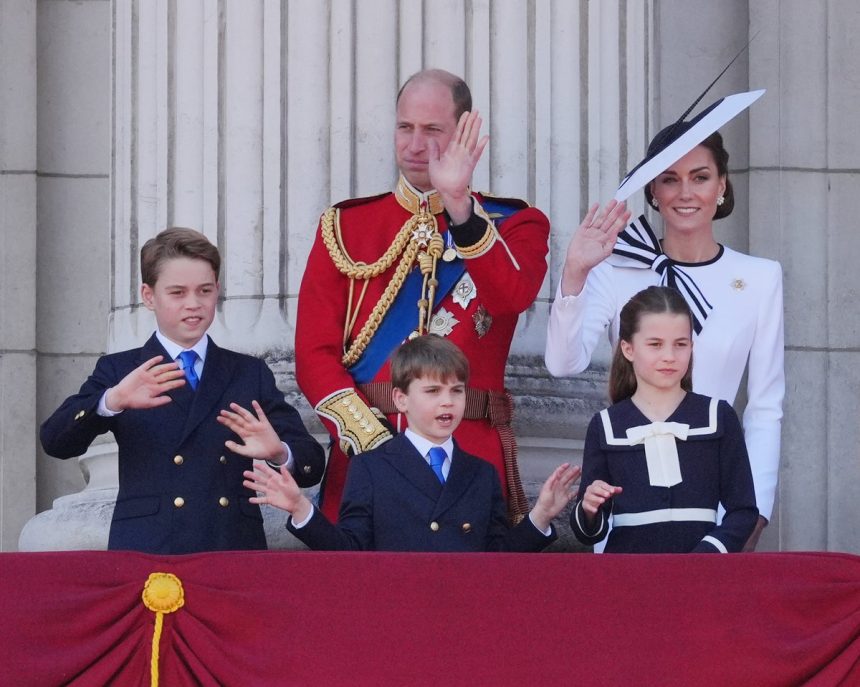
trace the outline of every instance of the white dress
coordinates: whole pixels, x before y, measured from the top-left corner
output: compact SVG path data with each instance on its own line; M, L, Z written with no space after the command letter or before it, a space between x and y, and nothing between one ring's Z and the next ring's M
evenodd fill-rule
M693 391L733 403L748 362L747 403L743 416L743 429L752 469L758 509L761 515L770 519L774 501L779 467L781 422L784 391L784 352L782 274L779 262L751 256L721 246L719 254L712 260L696 264L675 262L692 280L713 307L708 313L700 333L694 336L693 361ZM568 376L580 373L588 367L593 352L607 325L612 346L617 344L620 310L632 296L649 286L661 284L661 276L646 265L613 255L590 271L585 287L579 296L562 296L559 285L549 318L545 359L548 370L555 376Z

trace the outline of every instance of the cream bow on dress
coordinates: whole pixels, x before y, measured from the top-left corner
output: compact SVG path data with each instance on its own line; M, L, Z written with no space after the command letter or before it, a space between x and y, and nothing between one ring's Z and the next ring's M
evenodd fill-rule
M670 487L682 482L676 439L686 440L689 432L689 425L675 422L655 422L650 424L629 428L626 432L630 445L644 444L649 479L651 486Z

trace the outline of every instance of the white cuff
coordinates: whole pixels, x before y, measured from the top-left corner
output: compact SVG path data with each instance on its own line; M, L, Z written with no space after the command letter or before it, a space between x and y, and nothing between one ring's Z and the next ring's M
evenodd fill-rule
M109 390L106 390L102 395L99 401L97 412L98 415L104 417L112 417L121 413L123 411L114 411L110 409L107 405L106 400L106 396Z
M310 513L300 522L297 522L290 516L292 527L295 529L300 529L306 526L310 521L314 515L315 510L312 506Z
M538 527L534 521L531 511L528 515L530 521L534 527L546 537L552 536L552 529L551 525L544 530Z
M274 469L280 471L280 467L286 466L289 472L293 475L295 462L291 451L288 445L282 441L281 443L287 459L284 463L279 464L275 463L270 460L266 460L267 464Z

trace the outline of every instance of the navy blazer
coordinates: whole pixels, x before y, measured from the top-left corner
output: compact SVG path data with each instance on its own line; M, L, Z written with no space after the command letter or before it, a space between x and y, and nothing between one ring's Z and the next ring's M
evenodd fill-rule
M338 524L333 526L316 508L310 522L297 530L289 520L287 528L313 550L371 550L448 552L501 551L533 552L541 550L555 539L555 531L548 537L535 528L528 517L511 529L508 523L505 504L496 470L490 463L466 453L455 444L449 476L443 486L427 462L402 433L374 450L354 456L350 461Z
M260 509L248 500L255 494L242 486L243 471L252 465L249 459L226 450L225 440L239 438L215 419L233 401L250 410L251 401L257 399L281 439L289 446L295 460L295 478L303 488L320 482L325 467L324 450L307 432L297 411L284 400L267 365L257 358L220 348L210 339L199 386L195 392L187 384L168 393L172 402L153 409L130 409L110 418L97 415L98 404L104 392L146 361L158 355L171 359L153 334L143 347L101 357L78 393L68 398L42 425L40 435L45 452L62 459L82 455L98 435L112 430L119 448L119 491L111 524L108 548L158 553L184 553L219 550L267 548Z

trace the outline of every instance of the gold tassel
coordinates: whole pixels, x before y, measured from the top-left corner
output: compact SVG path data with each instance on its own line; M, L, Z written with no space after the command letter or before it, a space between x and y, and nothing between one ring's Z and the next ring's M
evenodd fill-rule
M152 573L146 581L142 594L142 601L147 608L156 613L155 622L155 628L152 641L151 660L151 687L158 687L159 681L159 645L163 624L163 614L178 611L184 604L184 592L180 579L174 575L169 573Z

